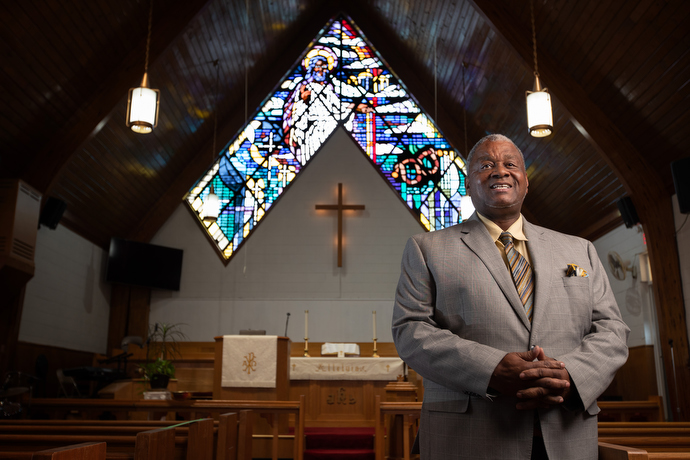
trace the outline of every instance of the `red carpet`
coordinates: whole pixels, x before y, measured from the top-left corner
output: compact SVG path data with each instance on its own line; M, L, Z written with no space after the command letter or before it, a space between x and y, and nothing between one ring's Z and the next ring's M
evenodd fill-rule
M325 428L307 427L305 430L305 443L304 460L374 460L375 456L374 445L374 428Z

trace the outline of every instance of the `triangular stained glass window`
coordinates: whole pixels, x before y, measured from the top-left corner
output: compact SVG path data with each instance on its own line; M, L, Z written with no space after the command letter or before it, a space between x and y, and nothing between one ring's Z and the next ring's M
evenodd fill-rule
M294 67L267 98L256 114L222 153L216 162L187 195L186 200L226 260L230 259L280 196L305 167L338 126L343 126L424 227L430 231L462 222L461 198L466 195L464 161L421 109L397 77L378 56L349 18L339 16L329 22ZM214 223L203 222L203 205L212 185L220 200L220 214Z

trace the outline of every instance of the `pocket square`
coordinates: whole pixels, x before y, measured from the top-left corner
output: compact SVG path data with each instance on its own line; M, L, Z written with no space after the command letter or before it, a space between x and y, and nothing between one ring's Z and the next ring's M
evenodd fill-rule
M576 276L583 277L588 277L588 275L586 271L577 265L575 264L567 264L566 275L568 277Z

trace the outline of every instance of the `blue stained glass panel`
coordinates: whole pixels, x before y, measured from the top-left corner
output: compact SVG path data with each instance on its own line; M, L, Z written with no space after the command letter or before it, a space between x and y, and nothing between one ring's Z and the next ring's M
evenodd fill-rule
M197 216L225 259L229 259L249 236L276 201L339 126L345 129L425 228L431 231L462 222L461 198L466 195L465 162L420 107L395 74L386 66L350 19L341 15L329 22L319 35L239 134L221 154L216 162L188 193L186 201ZM212 186L221 203L220 214L215 222L204 222L204 206Z

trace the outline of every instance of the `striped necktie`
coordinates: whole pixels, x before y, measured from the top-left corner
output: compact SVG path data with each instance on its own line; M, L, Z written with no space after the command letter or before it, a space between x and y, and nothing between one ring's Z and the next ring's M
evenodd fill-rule
M508 232L503 232L498 239L503 243L505 252L508 260L512 276L527 316L530 322L532 321L533 311L534 278L532 268L525 258L515 249L513 242L513 236Z

